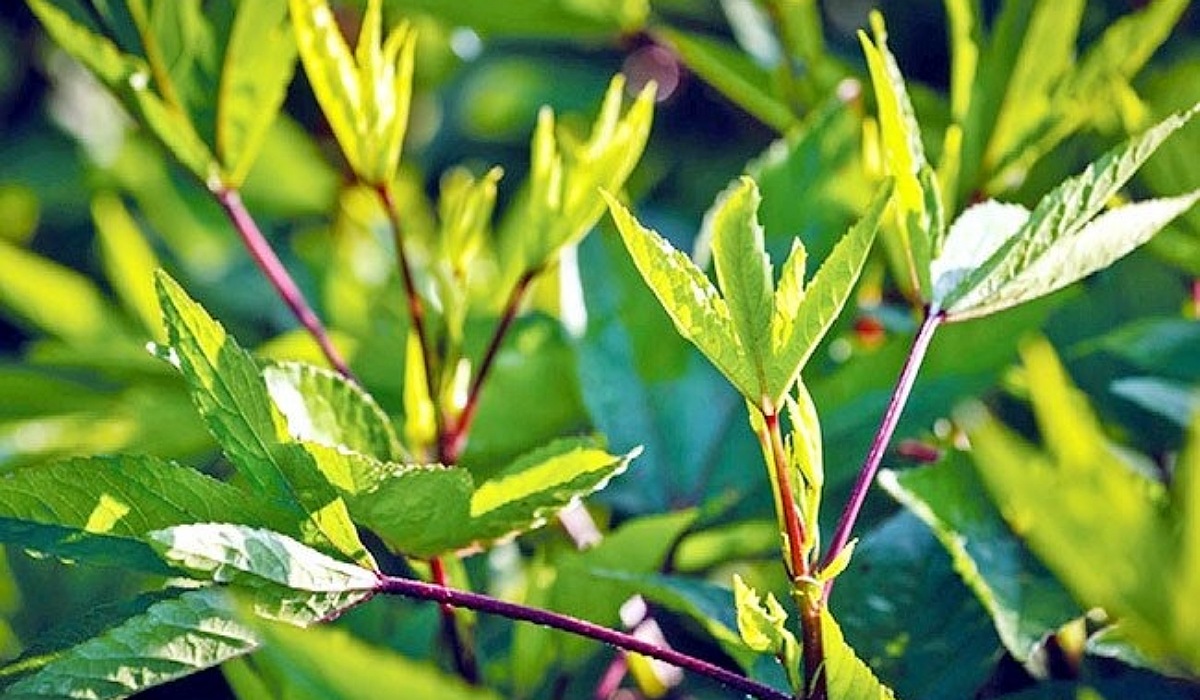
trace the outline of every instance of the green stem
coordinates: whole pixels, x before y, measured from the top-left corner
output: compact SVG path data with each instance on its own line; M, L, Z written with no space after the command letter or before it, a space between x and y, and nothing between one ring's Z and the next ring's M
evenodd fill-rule
M771 457L771 475L777 495L776 506L782 522L786 544L785 562L792 588L800 613L802 644L802 656L805 672L804 700L826 700L827 690L821 621L822 598L814 598L805 592L809 589L799 582L812 576L811 566L805 554L807 539L789 472L789 464L784 446L778 413L769 407L763 410L766 446Z
M880 424L854 485L849 500L840 517L829 548L822 562L822 568L827 567L838 555L847 543L870 487L881 463L883 456L896 428L934 334L943 317L940 313L926 313L919 327ZM826 598L832 586L832 580L826 584Z

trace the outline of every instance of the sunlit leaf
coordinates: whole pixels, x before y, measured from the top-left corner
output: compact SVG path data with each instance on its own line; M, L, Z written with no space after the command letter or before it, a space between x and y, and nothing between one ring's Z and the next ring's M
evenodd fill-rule
M329 370L301 363L279 362L263 368L263 377L274 406L286 420L288 433L294 438L333 447L342 447L374 457L382 461L401 459L403 452L390 421L372 397L356 384Z
M119 198L110 194L100 194L92 202L92 215L96 225L97 237L109 282L125 307L134 313L155 341L165 341L166 333L158 307L153 281L153 273L159 266L157 257L141 230Z
M855 653L845 641L840 628L829 611L823 607L821 616L825 667L829 697L850 700L892 700L896 697L892 690L880 683L871 670Z
M113 336L113 322L116 316L94 283L84 275L6 241L0 241L0 268L5 271L0 277L0 305L9 310L19 319L44 332L70 342L81 342Z
M304 538L305 543L352 557L372 569L372 559L359 540L343 501L320 471L309 453L288 435L285 417L275 408L256 361L164 272L157 275L157 288L171 345L178 359L178 366L189 386L193 400L216 440L256 493L283 506L307 515L313 531Z
M925 158L920 129L899 68L887 45L887 35L881 14L874 12L871 17L874 42L868 39L865 32L859 32L859 39L866 57L875 92L887 172L895 180L898 241L889 244L893 257L904 265L902 284L908 289L922 296L928 295L929 286L928 268L934 240L941 236L940 223L934 213L940 210L940 191Z
M947 313L948 318L960 320L993 313L1052 292L1114 262L1148 239L1164 225L1191 206L1200 195L1200 191L1170 199L1156 200L1120 207L1100 216L1107 203L1168 136L1191 119L1200 108L1171 117L1102 157L1079 175L1070 179L1045 196L1026 220L1014 228L1019 218L1013 208L976 208L977 222L986 224L984 235L960 225L946 241L941 255L933 266L938 269L971 269L965 275L958 271L933 299L936 308ZM947 265L947 252L956 262ZM963 241L977 235L979 242Z
M220 91L217 97L215 140L216 151L226 173L224 182L231 187L239 187L247 176L279 111L294 69L296 56L296 43L286 17L287 7L285 0L239 2L224 57Z
M1048 450L1038 450L982 412L964 414L980 475L1010 525L1082 605L1102 607L1119 622L1128 640L1161 669L1171 673L1195 674L1200 665L1194 621L1200 619L1195 593L1197 579L1195 558L1189 554L1194 543L1195 448L1188 450L1170 492L1130 464L1129 457L1098 436L1097 421L1070 382L1050 347L1043 342L1027 346L1024 355L1028 386L1034 387L1033 404ZM1105 504L1098 512L1095 503Z
M607 202L615 222L638 269L674 323L678 332L692 343L745 395L757 397L759 393L754 370L741 347L728 306L717 290L704 274L686 255L675 249L659 234L641 226L625 207L610 197Z
M803 273L803 258L793 262L796 252L785 262L781 281L774 298L774 311L771 321L772 360L768 370L768 386L777 398L789 390L799 373L844 307L857 281L873 242L882 215L891 198L892 188L888 182L877 193L860 220L843 236L805 289L799 280Z
M333 558L307 547L293 538L273 531L228 523L207 522L172 526L149 533L150 539L163 558L173 565L195 575L219 583L242 583L261 579L295 590L322 593L341 593L353 591L372 591L378 584L379 579L373 571Z

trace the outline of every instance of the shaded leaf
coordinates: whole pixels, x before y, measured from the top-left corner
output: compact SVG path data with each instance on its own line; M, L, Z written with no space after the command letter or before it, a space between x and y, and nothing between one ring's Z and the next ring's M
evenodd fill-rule
M484 688L468 685L460 679L446 675L429 664L416 661L391 650L371 645L354 637L347 630L327 628L302 629L247 620L263 638L263 648L255 657L255 662L280 681L288 698L319 700L353 699L374 697L435 698L450 700L497 700L500 696Z
M239 489L182 466L153 458L128 456L82 458L24 468L8 474L0 481L0 539L62 558L166 573L161 561L148 544L150 531L187 523L211 521L241 522L298 532L298 520Z
M955 569L991 616L999 637L1013 657L1022 662L1027 661L1046 636L1082 613L1069 595L1010 532L1001 515L992 503L980 497L986 491L972 467L957 460L948 460L939 464L901 472L886 471L880 474L880 484L930 527L952 558Z
M759 120L779 132L785 133L798 122L797 118L785 101L775 94L770 85L770 76L743 53L732 47L705 36L658 25L652 32L676 51L684 63L733 102Z
M218 664L226 660L252 651L257 645L257 635L241 623L234 621L232 606L221 591L213 588L182 592L175 598L157 602L96 637L36 662L37 670L4 689L6 698L48 698L77 697L110 698L123 697Z

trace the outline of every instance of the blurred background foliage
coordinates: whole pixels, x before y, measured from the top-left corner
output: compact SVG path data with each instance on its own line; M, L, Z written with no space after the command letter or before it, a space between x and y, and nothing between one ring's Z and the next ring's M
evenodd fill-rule
M400 188L402 216L417 238L431 239L439 181L456 165L478 173L500 165L499 212L519 196L538 108L548 103L568 125L589 121L613 73L625 72L634 91L649 78L660 86L654 131L628 191L644 222L703 258L702 218L712 198L742 171L753 173L762 184L768 244L777 260L797 235L819 261L864 206L876 180L864 67L855 35L874 3L731 0L525 0L509 3L392 0L385 5L390 20L409 17L419 30L416 85ZM135 452L171 457L220 472L213 447L174 374L143 351L146 340L162 336L145 271L164 265L246 344L275 357L321 358L245 254L217 206L80 68L49 42L22 1L0 7L0 471L64 455ZM696 622L736 571L761 590L782 588L768 486L737 395L672 329L605 221L541 288L496 365L464 463L481 475L549 437L597 429L617 452L646 445L630 472L598 496L593 511L618 533L601 548L580 556L553 530L465 561L460 572L478 588L547 603L616 624L612 611L635 589L646 591L670 639L720 657ZM1200 211L1193 211L1139 252L1083 284L981 323L947 327L936 341L887 463L896 468L955 452L961 436L948 417L956 402L979 396L1019 434L1035 442L1039 434L1016 363L1018 341L1037 333L1050 339L1112 439L1147 456L1143 462L1166 480L1200 388ZM1052 612L1035 618L1023 653L1003 635L930 530L888 498L876 493L855 561L832 603L850 642L903 697L1073 697L1085 685L1106 697L1196 697L1197 689L1101 656L1087 655L1070 634L1046 634L1080 613L1058 587L1031 585L1026 594ZM347 351L357 374L399 423L403 409L405 314L383 216L368 194L346 187L345 165L299 70L244 189L244 200ZM1071 129L964 187L959 204L986 194L1028 204L1118 140L1200 97L1200 11L1178 2L1180 8L1147 52L1129 37L1122 81L1070 113ZM905 352L915 322L880 250L868 268L856 300L804 374L822 415L828 464L826 518L836 517ZM11 555L0 573L0 654L10 656L47 634L49 625L139 589L142 581ZM879 2L935 160L955 111L946 10L937 0ZM606 656L578 641L551 653L549 632L480 619L481 657L520 694L578 698L604 670ZM341 622L362 639L419 657L436 656L434 608L377 600ZM1136 194L1172 195L1200 181L1200 124L1193 124L1167 144L1134 183ZM1090 47L1118 19L1148 3L1107 0L1082 3L1076 47ZM1012 574L1052 580L996 519L994 536L1015 548ZM337 5L351 35L360 7ZM625 572L601 584L587 573L595 568ZM1002 3L983 2L983 15L995 23ZM1010 123L1003 141L1031 140ZM235 681L252 673L239 665L226 673ZM1023 79L1036 80L1036 53Z

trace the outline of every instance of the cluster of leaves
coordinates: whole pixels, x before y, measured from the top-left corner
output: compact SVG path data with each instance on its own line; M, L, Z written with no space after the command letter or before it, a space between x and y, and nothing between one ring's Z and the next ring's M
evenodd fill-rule
M381 688L410 697L491 697L437 668L435 609L378 600L389 570L417 575L446 566L451 582L610 626L664 627L671 644L794 694L840 698L1001 696L1048 697L1086 685L1101 694L1188 693L1165 678L1195 679L1197 456L1195 322L1179 318L1183 274L1194 274L1196 169L1187 156L1194 137L1193 59L1136 79L1188 5L1161 0L1116 21L1076 57L1088 3L1008 0L989 23L976 3L945 0L952 60L948 98L905 84L880 16L860 36L865 72L827 36L818 2L723 1L720 11L667 2L540 0L513 5L394 0L389 32L380 0L368 0L353 50L338 25L358 15L317 0L214 2L28 0L52 41L95 75L141 129L125 136L116 158L91 152L101 189L90 206L108 288L9 240L0 240L0 305L39 338L0 371L0 538L51 560L13 559L13 591L40 585L89 607L102 590L74 563L121 567L123 602L46 634L17 613L5 650L25 653L0 673L13 696L123 695L219 664L237 696L363 697ZM695 116L665 105L651 139L652 85L623 113L624 79L590 66L585 101L559 91L572 65L493 37L639 47L644 43L783 136L717 195L687 256L688 217L764 137L694 148L686 141ZM590 692L604 683L595 644L543 628L459 614L449 644L476 645L486 683L516 696ZM244 338L279 306L239 263L206 199L215 196L268 276L282 270L247 233L239 193L298 233L284 260L312 264L293 291L319 289L333 344L290 330L249 352L159 267L163 258ZM882 458L892 466L910 451L885 452L893 427L942 463L881 476L902 512L868 508L855 530L822 535L872 437L892 376L909 357L868 459L867 482ZM481 123L531 143L528 166L445 168L426 136L433 103L460 110L437 128L481 141ZM298 60L347 170L341 179L283 105ZM580 552L540 525L592 494L603 540ZM1044 341L1023 345L1024 371L1010 371L1019 338L1040 330L1054 338L1100 411L1092 412ZM624 656L633 683L653 697L681 680L636 654ZM538 105L546 99L588 108L604 93L591 129ZM446 70L450 47L472 39L488 47L482 60ZM1124 257L1164 227L1153 245L1078 293L1074 283ZM1152 199L1126 204L1120 192L1143 167ZM634 592L653 605L654 621L617 614ZM347 354L353 375L319 368L334 346ZM639 214L664 233L645 227L621 201L654 188ZM498 92L529 106L512 130ZM590 237L607 204L618 236ZM420 168L441 177L436 202L426 200ZM527 180L506 197L501 177L529 168ZM852 87L872 82L876 119ZM1077 173L1097 148L1138 133ZM314 234L306 220L333 212L333 225ZM174 178L152 141L193 179ZM1114 440L1113 424L1149 459ZM935 168L924 144L940 135ZM990 401L952 414L968 396ZM1154 290L1132 302L1128 285ZM123 452L158 456L62 457Z

